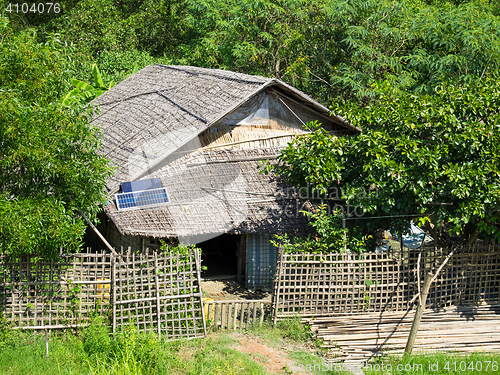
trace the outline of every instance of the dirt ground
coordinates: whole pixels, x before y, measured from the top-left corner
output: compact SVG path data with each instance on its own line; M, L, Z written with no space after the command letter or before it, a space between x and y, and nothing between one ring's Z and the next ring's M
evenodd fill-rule
M231 280L207 280L201 282L202 291L205 297L217 300L226 300L249 299L247 300L271 299L271 293L259 290L251 291L243 287L232 278Z
M238 340L238 345L235 346L235 349L243 353L250 355L253 360L263 365L267 369L270 374L290 374L293 360L288 356L288 351L298 348L292 347L288 344L284 343L278 348L271 346L269 340L264 339L250 335L238 333L233 333L231 336ZM309 372L293 372L294 375L309 375ZM307 350L306 348L300 348L302 350Z

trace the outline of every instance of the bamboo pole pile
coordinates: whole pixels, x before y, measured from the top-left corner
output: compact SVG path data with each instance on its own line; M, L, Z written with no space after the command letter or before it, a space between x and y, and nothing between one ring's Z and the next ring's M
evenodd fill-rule
M376 356L381 356L389 352L399 354L403 354L413 320L414 310L404 312L387 312L307 319L303 319L310 324L313 332L324 341L324 347L328 348L333 361L366 361ZM477 306L466 306L442 309L438 311L428 310L423 313L413 352L455 351L465 353L480 351L500 351L500 305L479 305Z

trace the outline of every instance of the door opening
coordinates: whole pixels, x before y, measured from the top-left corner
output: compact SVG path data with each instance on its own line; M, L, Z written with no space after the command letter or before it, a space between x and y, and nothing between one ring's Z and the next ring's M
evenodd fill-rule
M223 234L219 236L197 244L197 247L202 248L202 265L207 268L202 274L202 278L213 278L222 277L226 278L230 276L232 277L237 275L237 252L240 240L240 235Z

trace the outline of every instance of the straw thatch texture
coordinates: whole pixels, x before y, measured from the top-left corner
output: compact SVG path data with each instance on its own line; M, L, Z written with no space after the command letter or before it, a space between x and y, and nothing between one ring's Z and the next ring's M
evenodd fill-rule
M172 203L166 206L126 211L118 211L113 200L104 208L121 233L126 234L159 237L189 237L212 233L243 233L298 232L305 230L307 221L299 212L300 207L295 199L284 199L283 195L289 195L287 187L272 174L266 175L260 173L259 163L267 159L273 162L280 148L246 150L206 150L183 158L155 173L150 177L159 177L169 193Z
M226 72L187 67L148 66L105 93L91 103L99 108L99 113L92 121L101 128L104 138L103 151L119 168L112 181L108 184L111 189L117 188L120 182L137 179L142 172L158 160L173 152L206 128L209 124L229 111L246 97L262 87L269 79Z
M102 151L118 169L108 186L112 192L117 192L120 182L143 179L170 155L194 139L205 130L228 116L260 92L271 86L284 97L290 96L294 103L299 103L307 113L313 113L331 123L341 132L353 134L359 132L339 117L329 115L329 110L301 92L278 80L226 71L184 66L166 66L156 65L147 67L120 83L94 100L90 105L99 108L93 119L93 124L99 126L103 133L103 144Z

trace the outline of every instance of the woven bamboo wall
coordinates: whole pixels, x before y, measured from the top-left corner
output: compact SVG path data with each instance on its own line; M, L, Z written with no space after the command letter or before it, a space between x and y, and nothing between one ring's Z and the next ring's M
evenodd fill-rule
M246 238L246 259L245 286L250 289L260 289L266 291L272 291L274 275L276 271L277 255L278 249L270 243L271 235L263 235L249 234L245 236Z
M424 273L436 270L451 250L447 249L406 250L402 252L353 254L281 254L273 292L273 303L275 319L296 315L307 316L322 316L334 314L354 314L367 312L404 311L413 306L418 292L418 280L422 281ZM500 295L500 251L496 245L476 246L457 250L432 286L427 301L427 307L437 309L449 306L474 305L488 303L498 303ZM420 267L418 260L420 250L421 254Z

